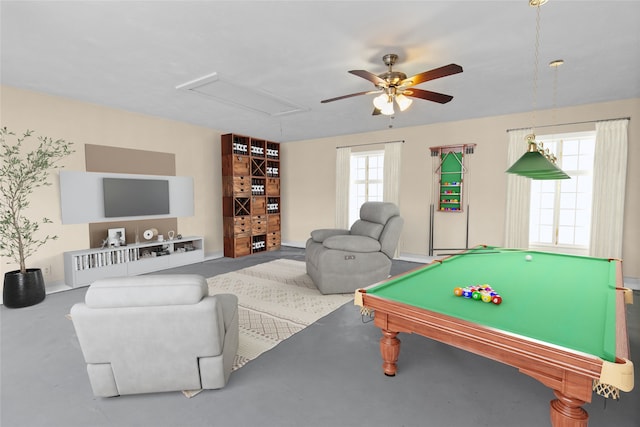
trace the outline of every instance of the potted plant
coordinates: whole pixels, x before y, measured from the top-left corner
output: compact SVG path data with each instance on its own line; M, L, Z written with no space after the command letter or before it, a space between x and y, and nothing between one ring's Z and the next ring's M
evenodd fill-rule
M56 163L73 152L70 147L73 143L60 139L55 140L48 137L40 136L32 144L34 148L23 147L23 143L33 137L33 131L27 130L20 138L5 127L0 129L0 152L2 159L0 167L0 254L14 260L19 266L18 270L6 272L4 276L3 303L6 307L17 308L37 304L45 298L45 289L41 269L37 268L26 268L25 260L49 240L55 240L57 236L38 237L38 232L41 224L51 223L50 219L33 220L26 217L25 213L30 205L30 197L36 188L51 185L49 178L50 172L59 167Z

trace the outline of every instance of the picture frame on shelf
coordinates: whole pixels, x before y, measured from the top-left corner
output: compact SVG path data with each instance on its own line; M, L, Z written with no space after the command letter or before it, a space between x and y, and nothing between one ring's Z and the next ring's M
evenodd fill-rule
M125 228L114 228L112 229L108 229L108 243L109 247L113 247L126 246Z

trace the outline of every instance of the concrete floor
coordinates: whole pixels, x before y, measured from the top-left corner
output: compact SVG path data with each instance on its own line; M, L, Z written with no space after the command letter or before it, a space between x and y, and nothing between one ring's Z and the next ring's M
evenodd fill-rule
M363 322L358 309L349 303L234 372L224 389L203 392L189 400L179 392L117 397L106 399L93 397L72 324L65 316L73 304L83 300L86 287L49 295L42 304L22 309L0 308L2 324L0 425L4 427L175 426L355 427L424 426L448 427L485 426L549 426L549 402L553 397L551 390L513 368L419 336L403 334L398 374L391 379L382 374L378 343L380 332L373 324ZM590 415L590 426L637 427L640 423L640 386L630 393L622 393L621 401L605 401L597 395L586 408ZM238 259L223 258L172 270L213 276L277 258L304 259L304 250L284 248L279 251ZM627 307L632 358L637 366L640 362L640 292L634 291L636 304ZM395 261L392 272L396 274L418 266L410 262Z

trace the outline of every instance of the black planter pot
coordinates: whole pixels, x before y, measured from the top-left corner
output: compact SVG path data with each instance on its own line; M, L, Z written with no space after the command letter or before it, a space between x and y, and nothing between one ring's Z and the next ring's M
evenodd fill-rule
M45 285L41 269L37 268L27 269L26 273L22 273L18 270L8 272L4 274L3 304L9 308L18 308L30 306L40 303L45 299L46 294L45 289Z

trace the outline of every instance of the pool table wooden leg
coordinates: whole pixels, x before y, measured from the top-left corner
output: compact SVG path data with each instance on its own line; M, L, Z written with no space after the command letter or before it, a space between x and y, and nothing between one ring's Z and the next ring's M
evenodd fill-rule
M380 340L380 349L383 361L383 366L384 374L388 376L395 376L397 369L397 362L400 350L400 341L397 337L398 332L393 332L388 330L382 329L383 336Z
M586 402L573 398L569 397L554 389L554 393L557 399L550 401L550 409L551 425L554 427L587 427L588 423L588 413L581 406Z

